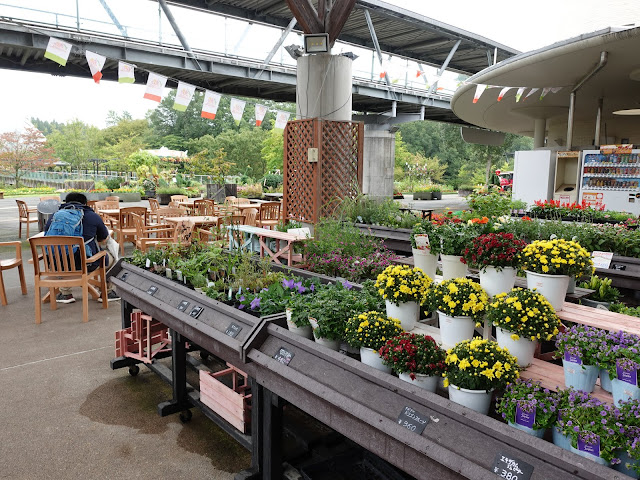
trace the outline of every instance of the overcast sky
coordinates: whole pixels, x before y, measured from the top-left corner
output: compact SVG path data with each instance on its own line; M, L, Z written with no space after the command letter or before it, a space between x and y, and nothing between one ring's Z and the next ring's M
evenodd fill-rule
M394 4L522 51L529 51L565 39L611 26L640 23L640 0L538 0L534 2L514 2L510 0L458 0L454 2L427 2L420 0L388 0ZM76 118L103 128L108 110L120 112L127 110L136 118L143 118L146 111L155 107L158 103L143 99L144 86L102 81L98 86L91 78L63 77L0 69L0 84L3 88L3 111L0 117L0 132L23 128L27 120L32 117L63 122ZM110 0L109 4L119 17L124 9L118 10L119 2L126 1L128 13L132 13L131 5L137 4L152 8L154 3L143 0ZM192 32L209 33L211 29L182 28L191 43L205 40L189 38ZM14 5L26 6L28 0L11 0ZM273 42L263 41L261 50L272 48ZM241 34L242 28L232 25L228 28ZM35 9L38 0L29 0L29 6ZM76 4L70 0L65 0L67 9ZM0 6L0 14L19 15L15 13L3 12L4 8ZM244 48L251 48L250 42L244 42ZM55 5L62 4L63 0L57 0ZM256 57L263 58L262 50ZM93 9L104 14L102 9ZM224 40L226 49L229 40Z

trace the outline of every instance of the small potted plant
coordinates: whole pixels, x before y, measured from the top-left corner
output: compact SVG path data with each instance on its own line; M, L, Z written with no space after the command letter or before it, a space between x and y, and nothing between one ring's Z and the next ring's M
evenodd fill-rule
M391 265L378 275L375 285L379 293L385 300L387 316L399 319L405 331L412 331L418 319L420 307L424 302L427 291L432 282L431 278L423 273L421 269L403 265Z
M475 338L460 342L453 348L447 351L445 362L447 366L444 385L448 387L450 400L484 414L488 414L493 391L502 389L519 378L519 370L516 359L506 350L493 341Z
M539 341L544 340L548 341L558 334L561 323L553 308L543 295L531 290L519 288L514 288L508 293L501 293L495 296L493 300L487 307L487 320L496 327L496 338L500 346L508 349L512 354L518 358L518 366L525 367L532 363L534 353Z
M410 238L414 262L414 266L421 269L426 275L433 279L436 274L438 254L440 245L439 239L436 238L434 225L429 221L424 220L414 224Z
M182 188L175 186L170 186L166 187L159 187L156 191L156 197L160 205L168 205L171 199L171 195L186 195L186 190Z
M434 233L436 237L435 241L440 241L440 250L442 265L442 271L444 280L455 278L464 278L467 274L467 266L462 260L462 255L474 237L481 235L489 219L473 219L465 223L461 223L447 222L436 226Z
M550 390L541 386L539 382L532 382L519 379L507 386L502 397L498 400L496 411L512 426L538 438L542 438L546 430L554 425L557 418L556 401Z
M630 400L640 400L640 389L638 386L638 370L640 370L640 353L637 346L633 345L618 350L614 368L610 367L609 374L611 379L613 400L615 405L618 406L623 402Z
M441 200L442 198L442 187L439 185L433 185L429 187L429 189L432 195L432 199L435 200Z
M400 379L432 392L436 391L439 379L445 372L445 353L431 336L404 332L390 339L380 348L379 353L383 363L391 368L394 372L398 374Z
M600 368L597 364L598 352L603 348L609 348L606 344L606 331L589 326L578 324L558 334L556 341L556 357L562 358L566 386L591 393L594 389Z
M604 465L616 464L620 461L618 456L620 448L626 446L626 440L624 436L625 428L625 422L619 409L611 404L592 401L576 405L570 409L565 410L563 416L558 422L558 426L570 439L570 451Z
M617 301L621 294L619 290L612 286L612 280L608 278L601 278L595 275L593 275L588 282L581 282L578 287L594 290L594 292L590 294L588 298L581 299L581 303L595 308L601 305L608 309L613 302Z
M623 473L633 478L640 478L640 401L636 400L631 400L621 404L620 408L621 416L625 419L625 428L624 437L626 441L622 446L617 456L620 463L613 459L614 469Z
M563 305L569 283L571 277L579 278L593 273L593 264L590 254L578 242L555 238L551 240L537 240L526 246L523 251L521 268L526 272L528 288L533 289L535 288L548 299L556 311L562 310Z
M470 244L464 249L462 261L471 267L479 269L480 284L491 297L499 293L509 291L514 287L517 270L520 262L520 254L526 245L524 241L517 238L511 233L499 232L484 234L473 238Z
M462 278L455 278L450 280L446 280L438 284L432 284L427 294L429 308L438 312L440 324L441 339L444 346L450 347L461 341L472 338L476 326L481 326L480 321L484 316L489 300L486 293L479 284L468 279Z
M553 444L563 448L570 451L571 445L571 440L560 427L558 423L567 411L572 409L577 405L584 403L592 402L601 403L598 399L585 392L568 387L569 388L556 388L556 391L551 394L554 402L557 415L555 422L552 428L552 434Z
M403 332L399 320L387 317L385 314L375 311L371 311L361 313L349 319L346 326L344 336L347 343L352 347L359 348L362 362L386 373L391 373L392 369L383 363L379 351L388 339L393 337Z
M632 347L640 344L640 337L634 334L621 330L619 331L612 331L606 332L604 342L606 347L599 350L596 355L596 362L600 369L599 375L601 388L606 391L612 393L612 388L611 379L617 377L616 365L617 361L620 356L619 351L628 347Z

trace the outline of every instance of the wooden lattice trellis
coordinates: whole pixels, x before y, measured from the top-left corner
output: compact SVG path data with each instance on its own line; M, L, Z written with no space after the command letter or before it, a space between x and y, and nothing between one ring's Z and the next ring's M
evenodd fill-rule
M362 122L334 121L309 119L289 122L285 128L284 139L284 192L283 206L285 218L295 219L310 223L315 223L322 217L333 216L341 198L356 196L362 187L362 161L364 134L364 126ZM318 148L318 163L312 163L308 161L309 148Z

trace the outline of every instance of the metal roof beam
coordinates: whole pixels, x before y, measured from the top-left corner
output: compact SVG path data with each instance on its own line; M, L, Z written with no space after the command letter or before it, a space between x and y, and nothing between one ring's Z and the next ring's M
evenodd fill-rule
M123 27L117 18L108 5L106 1L107 0L99 0L104 9L107 13L115 25L121 33L123 37L128 38L128 35L126 27Z
M194 61L197 66L199 70L202 70L186 39L182 33L174 17L167 4L166 0L158 0L159 3L168 20L179 39L183 47L189 54Z
M367 23L370 33L380 64L383 65L383 60L382 55L374 27L368 10L364 11ZM390 92L390 87L391 83L387 71L384 72L385 77L385 81Z
M288 26L284 30L280 38L276 43L265 59L263 63L264 65L268 65L271 61L290 33L295 26L297 22L295 15L291 20ZM265 68L259 70L256 74L254 78L259 78Z
M453 46L444 62L438 71L437 76L440 78L446 69L461 43L461 39L459 39L454 46ZM427 95L429 96L433 94L437 87L438 79L431 85Z

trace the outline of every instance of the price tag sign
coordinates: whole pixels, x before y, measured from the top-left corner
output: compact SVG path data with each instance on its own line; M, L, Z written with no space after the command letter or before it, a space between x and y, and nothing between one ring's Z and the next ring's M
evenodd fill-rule
M190 310L189 316L193 318L198 318L204 309L203 307L195 306L194 306L191 311Z
M609 252L593 251L592 256L593 263L595 268L599 268L608 269L611 263L613 255L613 252Z
M418 412L414 409L407 406L405 406L403 410L400 414L398 418L397 423L403 427L419 435L423 432L429 420L428 416L422 414Z
M495 458L493 468L493 472L499 477L508 480L530 480L534 469L533 466L504 453L498 453Z
M121 275L120 279L123 281L127 281L126 280L129 274L129 272L125 272Z
M177 308L178 310L182 312L186 312L186 310L190 302L184 300L180 302Z
M243 328L235 323L231 323L227 328L225 331L225 334L233 338L236 338L239 333L242 329Z
M283 347L282 347L274 354L273 358L284 365L289 365L290 361L291 361L295 354L291 352L290 352Z
M153 285L148 288L147 293L148 294L153 296L158 291L158 287Z

